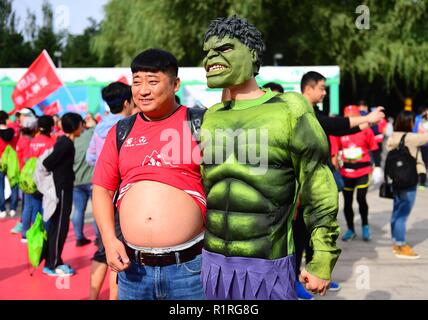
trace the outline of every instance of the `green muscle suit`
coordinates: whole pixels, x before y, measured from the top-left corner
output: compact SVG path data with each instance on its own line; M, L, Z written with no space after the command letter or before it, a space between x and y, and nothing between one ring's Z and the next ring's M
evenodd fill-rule
M295 253L291 224L298 197L303 208L305 222L311 233L311 245L314 250L313 260L305 267L308 272L322 279L329 279L341 250L334 244L339 232L339 227L336 221L338 194L334 179L326 163L329 156L326 137L314 114L313 109L302 95L297 93L278 94L268 90L263 96L254 100L234 101L218 104L210 108L205 115L202 127L202 143L204 155L202 175L207 196L208 206L205 239L205 250L228 256L237 256L270 259L278 259ZM248 160L255 154L262 156L259 164L239 161L239 152L244 153ZM226 140L228 136L235 143L232 151L228 153ZM263 138L263 132L267 133L267 145L259 145ZM223 156L224 163L216 163L215 159L219 154ZM263 148L267 148L267 154L262 155ZM260 164L266 160L265 166Z

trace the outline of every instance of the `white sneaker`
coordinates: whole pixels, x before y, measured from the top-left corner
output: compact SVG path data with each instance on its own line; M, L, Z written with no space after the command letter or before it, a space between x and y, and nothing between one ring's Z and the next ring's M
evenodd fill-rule
M0 214L0 218L5 218L7 215L6 211L1 211Z
M9 213L10 217L14 217L16 214L16 210L10 210Z

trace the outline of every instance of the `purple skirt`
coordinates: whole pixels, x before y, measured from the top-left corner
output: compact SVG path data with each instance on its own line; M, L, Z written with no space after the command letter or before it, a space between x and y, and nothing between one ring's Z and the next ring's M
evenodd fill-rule
M206 298L209 300L296 300L297 296L295 290L295 256L291 255L280 259L272 260L242 257L229 257L203 250L202 253L202 267L201 276Z

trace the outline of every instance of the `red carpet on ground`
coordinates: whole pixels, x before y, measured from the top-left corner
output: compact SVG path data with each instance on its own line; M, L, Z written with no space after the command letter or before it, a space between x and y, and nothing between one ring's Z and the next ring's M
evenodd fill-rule
M64 263L71 265L76 271L76 275L69 277L54 277L48 276L42 273L44 262L36 269L31 266L28 261L27 245L20 242L21 234L11 234L10 229L14 227L19 219L13 218L0 220L0 300L83 300L89 298L90 269L92 256L96 249L94 242L88 245L81 247L75 247L75 237L71 225L62 256ZM85 225L85 236L93 240L95 239L94 231L92 225ZM108 275L101 291L100 299L108 299Z

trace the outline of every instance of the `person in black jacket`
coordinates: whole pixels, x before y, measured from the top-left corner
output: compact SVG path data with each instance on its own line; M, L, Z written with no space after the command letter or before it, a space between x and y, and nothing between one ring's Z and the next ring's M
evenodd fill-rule
M301 89L302 93L313 107L317 118L326 135L341 136L357 133L363 129L368 128L371 124L380 122L384 115L382 107L364 116L348 118L338 116L336 117L331 117L324 114L319 109L317 104L322 102L326 94L326 78L318 72L310 71L303 75L301 81ZM295 245L296 263L296 275L299 280L300 269L304 250L306 254L305 259L307 264L312 258L312 249L309 243L310 235L309 235L303 219L302 208L299 207L293 226L293 233ZM296 291L300 299L313 299L312 295L304 290L299 281L296 281ZM330 291L336 291L341 288L337 282L330 281ZM330 161L330 166L333 171L333 166Z
M75 176L73 170L73 166L75 154L74 139L80 136L83 126L83 119L78 113L65 113L61 119L61 123L64 135L59 137L53 148L52 152L43 162L44 167L53 173L53 178L58 199L57 207L49 221L48 237L45 256L46 260L45 266L42 272L50 276L67 276L72 275L76 272L68 265L64 264L61 257L68 231L72 204L73 188Z

